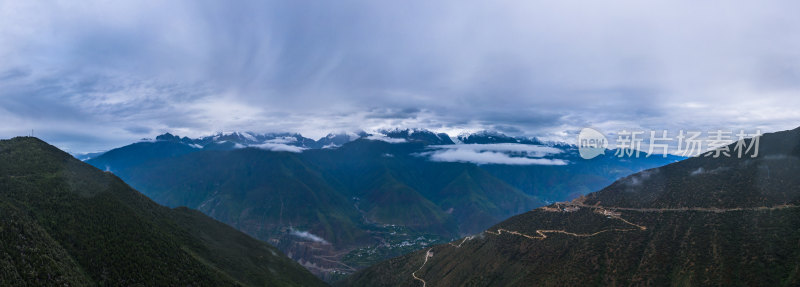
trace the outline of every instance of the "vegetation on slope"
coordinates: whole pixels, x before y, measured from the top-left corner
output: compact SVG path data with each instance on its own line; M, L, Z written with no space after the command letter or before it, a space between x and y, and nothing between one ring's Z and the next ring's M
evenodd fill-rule
M246 285L259 286L270 285L302 286L324 285L303 268L284 256L275 248L251 238L199 213L182 209L173 210L158 205L111 174L102 172L35 138L16 138L0 142L0 204L3 214L0 234L3 238L0 259L2 278L16 285L64 284L73 285L172 285L217 286Z

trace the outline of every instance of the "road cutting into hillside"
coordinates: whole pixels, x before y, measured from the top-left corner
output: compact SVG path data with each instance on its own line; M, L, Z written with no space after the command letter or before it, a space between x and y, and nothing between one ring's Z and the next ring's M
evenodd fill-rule
M543 240L547 238L547 233L556 233L579 237L588 237L597 235L602 233L615 231L622 232L641 230L646 230L647 227L632 223L620 217L617 214L608 212L604 210L595 210L596 213L620 220L626 224L636 227L634 228L615 228L602 230L597 232L584 234L569 232L565 230L540 229L535 231L537 235L529 235L517 231L500 228L495 231L488 230L483 233L499 236L505 233L519 236L530 239ZM426 287L427 282L415 274L418 272L427 264L428 260L434 256L431 248L426 253L424 262L416 271L412 272L412 277L417 280L423 283L423 287ZM468 241L474 238L474 236L467 236L457 246L451 242L448 245L459 248ZM547 210L550 212L559 212L555 210Z
M432 248L426 252L426 255L423 263L416 271L412 272L412 276L414 279L419 281L423 283L423 287L426 287L427 282L423 279L417 276L415 273L421 270L425 265L428 261L430 257L431 258L433 257Z
M535 240L543 240L548 238L548 234L554 233L577 237L590 237L609 232L619 232L642 231L648 230L646 226L633 223L621 217L620 213L614 211L655 212L712 212L717 213L743 211L762 211L783 209L800 207L800 206L787 204L768 207L728 208L701 208L697 207L693 208L630 208L608 207L596 205L588 205L573 201L568 203L558 203L554 205L556 207L542 207L538 209L544 212L561 212L568 213L577 211L581 208L592 209L594 213L618 220L628 225L632 226L632 228L613 228L601 230L593 233L577 233L571 232L561 229L539 229L535 231L536 235L526 234L518 231L501 228L496 229L495 231L487 230L484 233L496 236L502 235L503 233L522 237ZM413 278L423 283L423 287L426 287L427 283L424 279L416 275L427 263L429 259L433 257L432 249L429 249L426 253L424 262L417 270L412 273ZM459 248L468 241L473 239L474 235L466 237L457 245L450 242L448 245Z
M466 236L462 241L462 242L457 245L453 244L452 242L448 243L450 245L455 247L456 248L460 248L465 242L474 238L474 236Z
M694 207L672 208L640 208L618 207L612 207L596 205L590 205L574 202L569 202L562 205L589 208L602 209L616 211L616 210L623 211L646 212L685 212L689 211L702 212L723 213L724 212L747 211L760 211L775 210L800 207L800 206L786 204L774 206L748 207L728 208L706 207Z
M525 234L517 231L500 228L495 231L486 230L485 233L499 236L504 232L510 234L524 237L530 239L542 240L548 238L547 233L552 233L563 234L576 237L589 237L608 232L624 232L642 230L642 231L648 229L644 226L633 223L621 217L618 213L612 212L606 209L595 209L594 212L595 213L619 220L628 225L635 227L636 228L613 228L601 230L593 233L575 233L560 229L540 229L536 230L536 235ZM559 212L559 211L548 210L546 212ZM574 212L572 211L560 211L560 212Z

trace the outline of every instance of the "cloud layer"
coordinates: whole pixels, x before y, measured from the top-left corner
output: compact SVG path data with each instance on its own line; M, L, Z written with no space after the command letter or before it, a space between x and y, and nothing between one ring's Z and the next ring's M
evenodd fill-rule
M465 144L443 145L431 146L434 148L452 150L465 150L481 152L482 151L492 151L508 153L530 157L543 157L547 155L557 154L563 152L560 149L553 147L528 144L506 143L500 143L496 144Z
M387 136L383 134L373 134L366 137L366 139L370 140L379 141L383 141L389 143L402 143L406 142L406 139L402 138L392 138Z
M566 160L542 158L546 156L561 153L562 150L552 147L522 144L506 143L499 144L463 144L432 146L436 150L419 154L428 158L433 161L450 162L466 162L478 164L530 165L565 165L569 163Z
M288 152L299 153L306 149L305 148L279 143L262 143L264 144L252 145L252 147L256 147L262 149L273 151L283 151Z
M447 133L492 129L514 135L537 136L547 139L572 140L579 129L588 125L609 132L625 129L662 130L761 129L765 132L792 128L800 124L800 46L799 1L744 2L736 1L401 1L343 1L310 3L302 1L144 1L59 2L5 1L0 4L0 137L33 134L75 152L105 149L167 131L192 137L233 130L262 132L291 131L318 138L332 131L373 130L388 127L419 127Z

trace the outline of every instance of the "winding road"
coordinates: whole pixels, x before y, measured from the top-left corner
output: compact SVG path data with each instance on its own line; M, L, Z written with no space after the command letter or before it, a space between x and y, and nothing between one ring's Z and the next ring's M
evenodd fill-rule
M423 287L426 287L426 283L427 284L425 280L417 276L415 273L422 269L428 261L428 259L433 257L432 248L426 252L426 254L425 259L423 263L417 270L412 273L412 277L416 280L420 281L423 283Z
M746 211L758 211L773 210L789 208L796 208L800 206L786 204L768 207L723 208L710 208L698 207L676 208L638 208L608 207L596 205L588 205L573 201L573 202L554 204L558 208L550 207L541 207L540 210L547 212L572 212L578 210L578 208L587 208L591 209L598 214L619 220L636 228L613 228L585 234L570 232L565 230L543 229L536 230L536 235L531 235L508 229L500 228L495 231L487 230L483 233L499 236L504 233L519 236L530 239L543 240L547 238L547 233L555 233L568 235L578 237L589 237L608 232L614 232L645 231L647 227L633 223L621 217L619 213L615 211L656 212L685 212L689 211L722 213L723 212ZM413 278L423 283L423 287L426 287L427 282L416 274L427 264L428 260L434 256L431 248L426 252L426 256L424 262L417 270L412 273ZM474 236L467 236L457 246L451 242L447 244L459 249L466 242L474 238ZM569 207L564 208L560 206Z

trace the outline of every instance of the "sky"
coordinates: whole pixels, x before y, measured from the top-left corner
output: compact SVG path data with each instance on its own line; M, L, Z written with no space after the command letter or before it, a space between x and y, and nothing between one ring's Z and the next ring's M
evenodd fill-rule
M12 1L0 0L0 139L32 134L70 152L88 152L105 150L166 132L193 137L231 131L298 132L315 139L332 132L395 128L424 128L454 134L484 130L573 142L582 127L591 127L612 135L620 130L740 130L772 132L800 127L800 1L429 1L305 1Z

